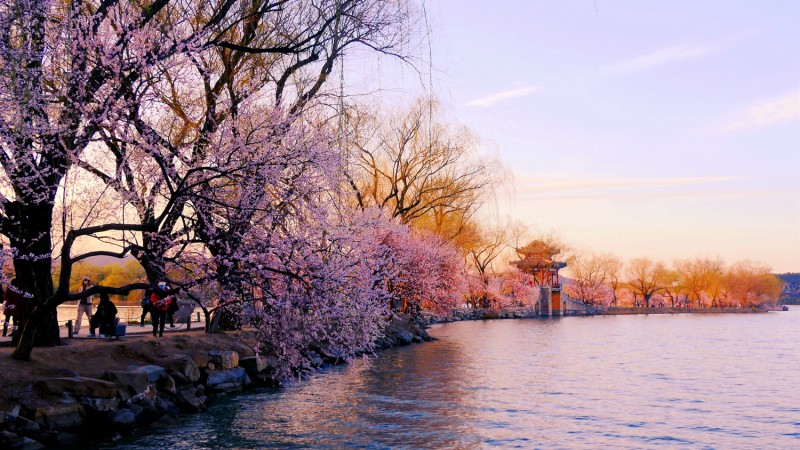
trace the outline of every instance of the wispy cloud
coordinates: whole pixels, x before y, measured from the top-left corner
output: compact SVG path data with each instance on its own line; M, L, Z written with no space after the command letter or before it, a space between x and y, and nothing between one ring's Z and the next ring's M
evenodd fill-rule
M720 50L725 46L721 43L694 43L690 44L681 44L659 49L643 55L611 65L600 70L598 75L605 76L620 76L650 70L665 65L703 57L710 55Z
M470 101L465 105L469 106L488 107L500 102L507 100L529 96L541 90L541 87L533 85L529 85L514 89L495 93Z
M800 119L800 87L779 97L757 104L751 106L743 113L739 114L739 118L729 123L721 129L724 132L731 132L746 129L757 128L755 129L765 128L770 126L793 121Z
M572 191L621 190L635 190L719 183L735 180L739 177L727 176L718 176L714 177L657 178L580 178L576 177L557 179L551 177L541 178L530 178L521 180L523 185L521 190L532 193L547 193Z

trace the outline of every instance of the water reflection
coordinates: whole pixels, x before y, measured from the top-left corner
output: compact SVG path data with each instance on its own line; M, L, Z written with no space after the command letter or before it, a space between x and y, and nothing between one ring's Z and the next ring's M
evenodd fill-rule
M126 448L165 446L176 448L342 448L467 448L502 447L573 448L720 447L727 448L800 447L800 396L795 386L800 368L800 311L762 315L672 316L655 315L457 323L433 328L437 342L386 351L343 367L334 368L281 389L217 402L210 413L189 417L179 429L163 430L121 444Z

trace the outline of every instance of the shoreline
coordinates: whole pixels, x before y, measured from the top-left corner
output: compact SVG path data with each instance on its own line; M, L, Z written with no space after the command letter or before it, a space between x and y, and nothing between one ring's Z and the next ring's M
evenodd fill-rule
M649 308L619 307L615 308L599 309L589 313L569 313L558 316L540 316L535 308L525 307L511 307L509 308L460 308L453 311L450 315L446 316L423 312L423 322L428 325L461 321L476 320L532 319L546 319L568 317L627 315L675 314L756 314L774 311L779 312L783 310L779 307L769 308L673 308L668 307L660 308L653 307Z
M119 340L91 339L68 340L63 346L35 349L30 362L16 361L11 358L12 347L0 348L0 358L4 358L4 389L0 391L0 448L38 448L68 446L114 441L123 435L131 435L157 421L161 424L183 414L203 412L213 398L254 388L279 386L269 358L255 355L256 342L251 330L206 334L200 328L172 333L167 338L155 339L140 335ZM459 321L546 318L538 315L534 308L517 307L501 309L458 309L445 317L423 312L420 322L401 314L389 316L383 336L376 341L374 351L431 340L424 328L433 324ZM761 313L768 311L743 308L674 309L670 308L617 308L590 315L706 314ZM343 363L335 354L315 354L311 365L296 368L297 376L303 377L324 367Z
M71 339L57 347L35 348L30 361L18 361L11 358L12 347L0 347L0 357L3 362L3 387L0 391L0 448L22 448L29 449L71 447L116 441L123 435L132 435L156 422L161 426L170 424L179 415L204 412L209 402L218 397L262 387L278 386L274 359L256 355L257 343L252 330L208 334L199 329L172 333L157 339L144 335L126 337L118 340L96 339ZM431 340L424 328L407 316L396 314L388 317L383 334L376 342L374 351ZM296 376L303 377L324 367L345 362L331 349L321 345L308 353L312 363L295 369Z

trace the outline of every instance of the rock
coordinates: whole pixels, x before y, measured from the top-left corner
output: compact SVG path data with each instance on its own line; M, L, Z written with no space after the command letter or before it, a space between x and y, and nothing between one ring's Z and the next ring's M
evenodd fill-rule
M174 379L177 384L184 385L196 382L200 379L200 370L194 359L185 355L173 355L162 361L159 361L170 376Z
M41 427L38 423L28 419L21 416L15 416L13 419L13 427L17 430L24 432L35 432L39 431ZM31 415L32 418L35 414L35 411Z
M46 447L39 442L27 437L19 437L8 442L6 448L12 450L36 450L45 448Z
M337 363L345 359L346 355L342 350L335 346L326 342L316 344L316 351L327 361Z
M209 356L216 367L220 367L224 370L231 369L239 365L239 355L237 352L229 350L209 350Z
M115 384L111 382L99 379L79 377L69 377L67 378L51 378L36 380L33 385L34 389L41 393L49 395L61 395L65 393L78 397L114 398L117 393L117 388Z
M59 377L66 377L71 378L80 377L80 374L70 369L64 368L58 368L54 370Z
M123 429L128 429L133 427L136 423L136 413L132 409L126 408L122 408L112 412L108 417L109 423L116 428Z
M197 352L193 354L192 358L196 365L200 368L207 368L211 360L210 356L207 353Z
M63 429L76 427L82 425L86 414L84 407L78 403L62 403L58 404L52 404L37 408L33 412L32 418L38 424L45 427L57 429Z
M313 367L318 367L322 366L324 362L322 358L317 353L313 351L309 353L308 357Z
M133 368L131 368L127 371L108 371L102 377L115 383L120 396L123 400L127 400L136 395L145 392L149 386L154 386L159 392L167 392L174 395L176 391L174 379L167 374L166 370L163 367L152 365Z
M402 329L396 334L398 342L402 345L408 345L412 343L413 341L413 337L411 333L407 330L406 329Z
M214 388L217 391L221 393L227 393L240 392L242 389L242 385L233 381L225 382L215 385Z
M202 396L202 389L199 389L193 386L188 386L178 390L176 397L177 405L182 411L189 412L200 412L206 409L205 401L207 400L205 396Z
M105 412L112 411L118 408L120 402L119 398L115 397L110 399L102 398L81 398L80 403L89 410L93 412Z
M239 360L239 366L245 369L249 376L253 377L263 371L267 368L267 358L260 356L253 356L251 357L244 357Z
M154 405L155 403L156 410L164 414L174 415L178 415L180 411L176 405L171 401L159 396L155 400Z
M143 396L136 398L135 402L130 404L129 409L135 413L137 423L143 425L151 423L163 415L157 408L155 403L155 399Z
M253 381L260 385L265 386L277 386L278 383L273 374L268 373L269 371L264 372L260 373L253 377Z
M80 444L84 442L84 439L80 436L76 434L67 432L60 432L56 437L55 441L61 446L67 446L76 447Z
M245 370L239 366L228 370L206 370L205 384L208 389L215 392L231 392L240 391L251 382Z
M13 420L13 417L19 416L21 409L21 405L17 404L12 409L12 410L7 413L9 416L13 416L11 420Z
M9 441L17 438L19 436L18 435L12 432L8 431L0 431L0 443Z

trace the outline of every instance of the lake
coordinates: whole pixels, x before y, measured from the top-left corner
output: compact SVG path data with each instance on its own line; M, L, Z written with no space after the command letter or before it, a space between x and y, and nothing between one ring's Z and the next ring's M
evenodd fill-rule
M529 448L800 448L800 306L789 311L757 314L603 316L462 322L435 326L429 331L438 341L384 351L344 366L331 368L281 388L220 399L206 413L181 418L175 427L151 430L118 442L115 448L148 449L156 447L187 448Z

